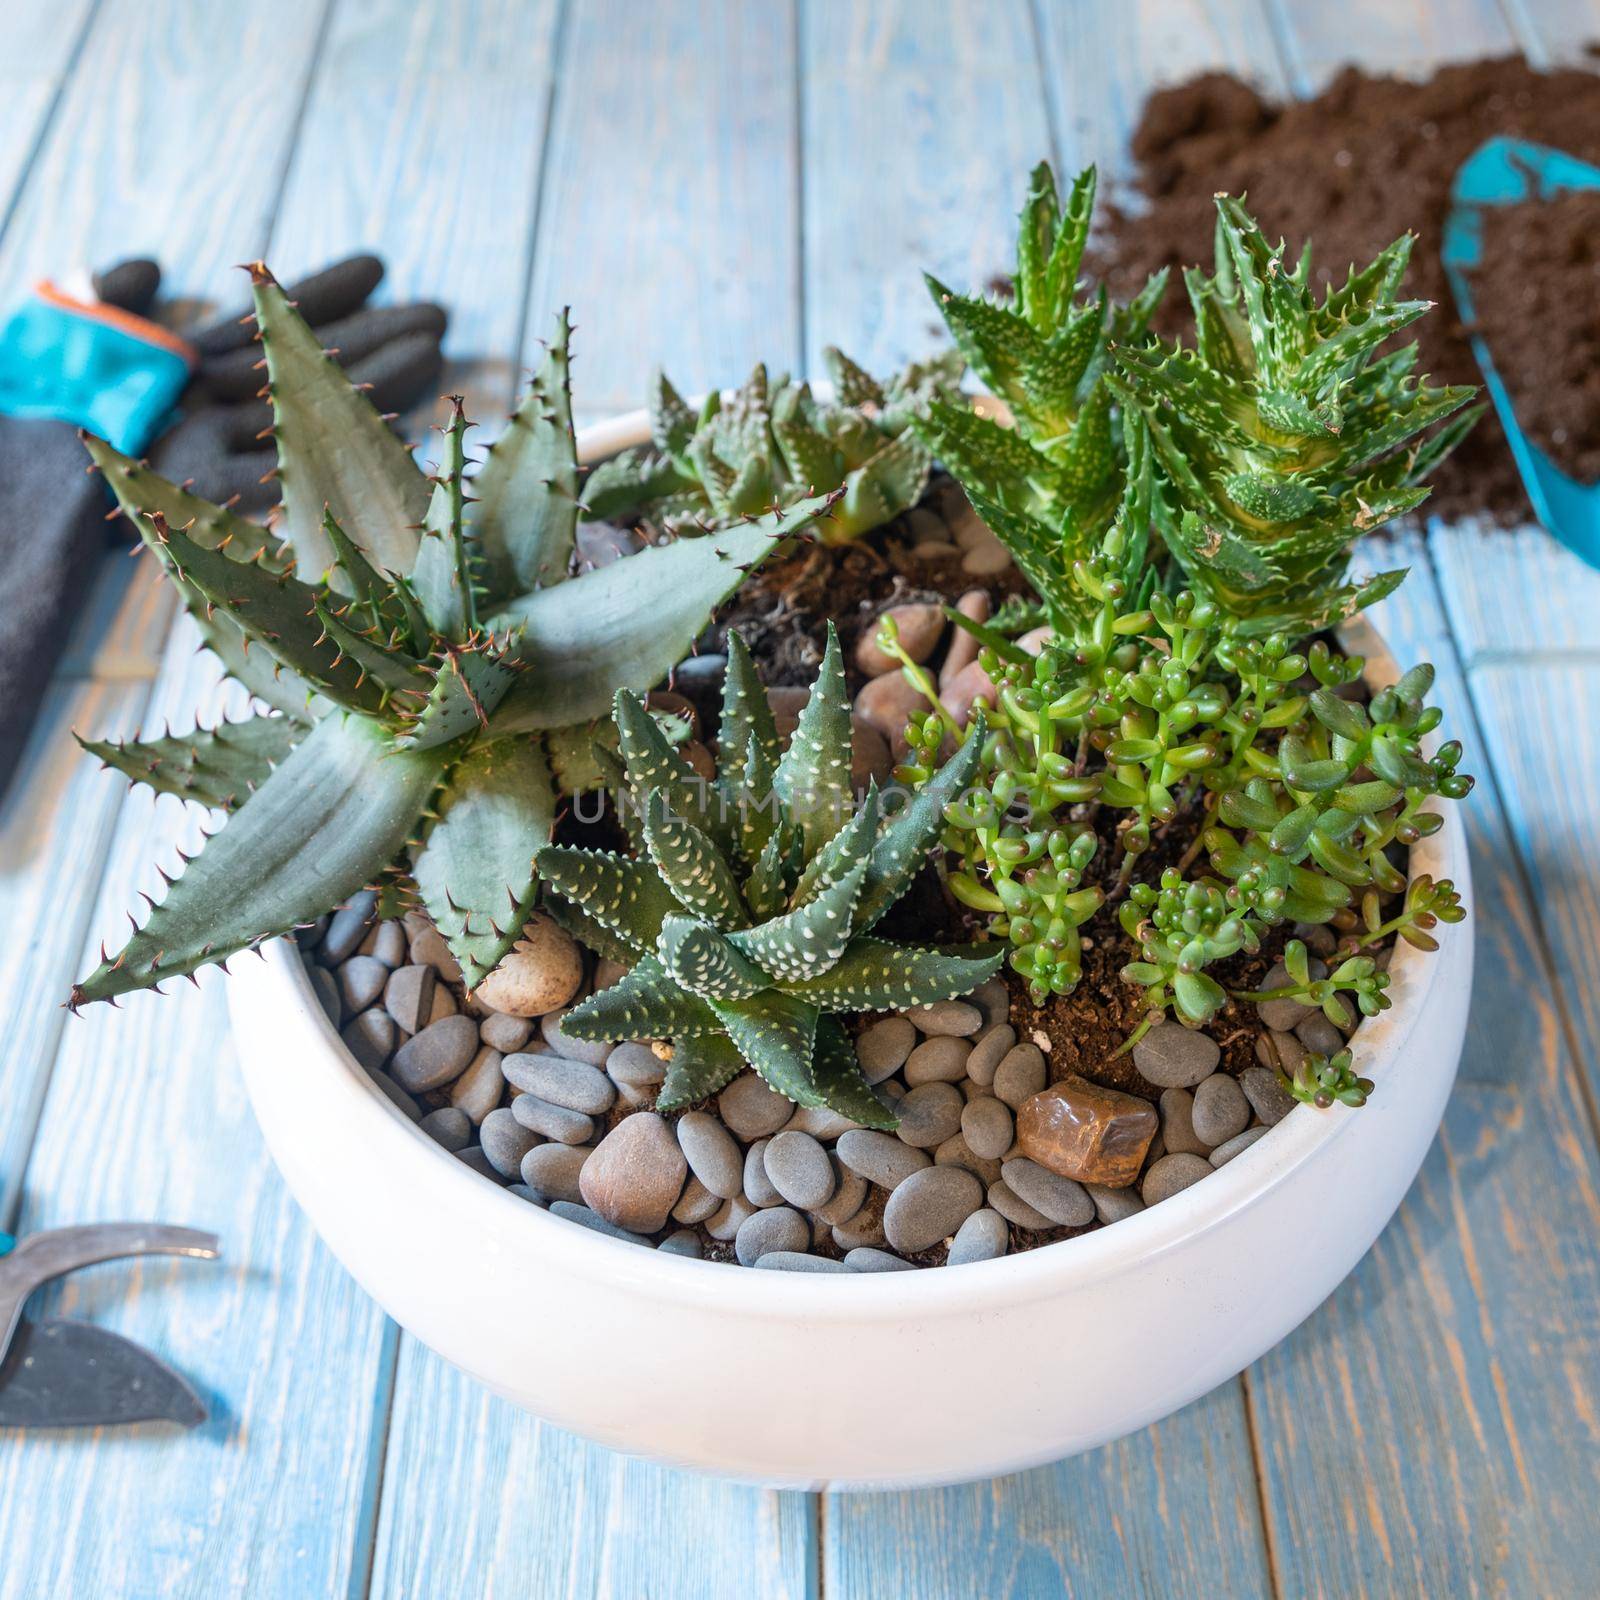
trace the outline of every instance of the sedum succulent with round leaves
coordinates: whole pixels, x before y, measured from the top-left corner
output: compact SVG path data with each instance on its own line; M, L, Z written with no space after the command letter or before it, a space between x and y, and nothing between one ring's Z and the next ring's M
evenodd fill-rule
M128 778L229 813L123 947L72 990L73 1005L155 986L302 925L376 882L402 904L420 898L475 987L514 944L539 892L534 857L549 840L557 806L556 738L605 718L617 688L649 689L669 672L748 569L826 506L815 498L700 539L681 541L569 577L581 482L571 423L566 314L527 396L467 489L466 421L458 401L443 435L442 464L430 480L366 397L327 356L264 265L252 267L256 323L265 358L285 516L271 531L189 493L91 437L90 454L229 675L246 687L260 709L246 721L150 741L83 742Z
M625 978L576 1007L562 1022L565 1032L580 1039L670 1038L675 1045L658 1106L675 1110L721 1088L748 1065L782 1095L802 1106L825 1106L871 1127L892 1128L896 1119L864 1078L835 1012L902 1008L960 996L994 974L1002 957L903 945L871 935L872 928L906 890L939 832L944 805L963 790L977 769L978 743L968 743L900 809L892 813L873 785L858 803L851 787L851 724L840 647L832 626L819 676L786 750L742 639L730 633L717 777L707 784L676 754L635 695L618 692L614 714L623 752L617 800L634 838L635 856L551 846L538 859L556 917L593 946L632 966Z

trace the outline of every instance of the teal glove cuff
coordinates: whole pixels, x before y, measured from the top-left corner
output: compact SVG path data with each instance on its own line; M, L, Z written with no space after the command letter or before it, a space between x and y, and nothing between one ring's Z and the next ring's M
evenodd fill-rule
M76 302L46 283L0 330L0 414L23 418L54 418L84 427L127 455L140 456L165 426L187 384L194 361L191 347L164 328L106 305Z

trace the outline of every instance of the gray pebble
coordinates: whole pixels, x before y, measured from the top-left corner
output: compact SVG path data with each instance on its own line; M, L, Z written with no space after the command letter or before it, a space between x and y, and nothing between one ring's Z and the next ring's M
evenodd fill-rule
M933 1082L957 1083L967 1076L967 1064L972 1046L963 1038L948 1036L937 1036L929 1038L914 1048L904 1065L904 1081L911 1087Z
M479 1130L481 1146L487 1159L504 1178L520 1180L520 1169L523 1158L538 1142L537 1134L521 1123L507 1108L500 1108L488 1113Z
M736 1236L738 1229L755 1210L741 1194L725 1202L703 1225L710 1237L719 1242L731 1242Z
M1095 1212L1092 1200L1080 1184L1026 1158L1019 1157L1005 1162L1002 1169L1003 1180L1013 1193L1023 1202L1058 1226L1082 1227L1094 1219Z
M330 970L317 966L309 966L307 970L311 986L323 1010L335 1028L339 1027L343 1014L339 985Z
M411 962L433 966L447 982L459 982L462 978L460 966L443 935L430 925L424 925L413 933L408 943Z
M728 1129L746 1142L773 1134L783 1127L792 1114L792 1103L772 1089L754 1072L746 1071L732 1081L718 1096L718 1108L721 1119Z
M860 1124L825 1106L811 1107L797 1107L792 1117L781 1132L795 1131L805 1133L820 1141L831 1142L844 1133L860 1127Z
M399 1027L414 1035L428 1025L437 981L437 972L430 966L418 964L403 966L388 974L383 993L384 1007Z
M550 1213L612 1238L633 1244L650 1245L649 1239L608 1222L590 1208L581 1204L558 1200L550 1203Z
M480 1020L480 1034L482 1041L504 1055L520 1051L527 1042L533 1031L532 1019L511 1016L496 1012L490 1012Z
M510 1112L522 1126L547 1138L571 1145L588 1144L595 1134L593 1120L587 1115L554 1105L533 1094L523 1093L516 1096L511 1103Z
M460 1076L472 1061L479 1047L477 1022L469 1016L455 1015L434 1022L400 1046L395 1055L392 1069L397 1080L415 1094L438 1088Z
M516 1196L541 1209L547 1209L547 1203L544 1198L525 1184L519 1182L505 1186L506 1192Z
M1296 1033L1269 1030L1257 1036L1255 1054L1260 1065L1272 1071L1280 1069L1286 1074L1292 1076L1307 1058L1309 1052Z
M663 1240L657 1248L660 1252L698 1259L703 1256L703 1247L699 1234L692 1229L680 1229Z
M958 1000L946 1000L908 1009L904 1014L922 1034L930 1036L971 1037L984 1026L984 1013L977 1007Z
M699 1179L690 1174L685 1183L683 1191L671 1212L672 1219L682 1224L692 1225L709 1220L722 1206L723 1200L705 1187Z
M766 1176L783 1200L801 1210L812 1211L825 1204L833 1193L834 1175L828 1153L818 1141L809 1134L796 1130L785 1130L774 1136L766 1146L762 1162Z
M993 1027L1008 1021L1011 1001L1009 988L1003 979L997 976L986 980L975 989L968 998L968 1003L977 1005L983 1013L987 1027Z
M1141 1185L1141 1196L1147 1206L1152 1206L1180 1192L1211 1173L1212 1169L1205 1157L1187 1152L1179 1152L1166 1155L1152 1165L1144 1176Z
M473 1145L453 1153L454 1158L475 1172L499 1185L504 1185L504 1180L489 1161L481 1147L477 1145Z
M616 1099L616 1088L605 1073L595 1066L557 1056L519 1053L506 1056L501 1065L506 1080L521 1091L534 1094L554 1105L592 1116L602 1115L612 1107Z
M1192 1122L1196 1137L1209 1148L1216 1148L1248 1127L1251 1115L1249 1104L1236 1079L1224 1072L1218 1072L1203 1082L1193 1091Z
M1030 1230L1046 1230L1053 1226L1049 1219L1025 1202L1002 1180L990 1185L987 1192L987 1205L1015 1226Z
M309 924L297 930L295 936L297 944L303 952L310 952L315 950L327 933L330 920L329 915L325 914Z
M1305 944L1311 953L1323 957L1332 955L1337 947L1337 940L1333 929L1326 924L1294 923L1292 930L1293 936Z
M359 1014L341 1030L341 1038L360 1064L369 1071L375 1071L383 1065L394 1051L398 1036L392 1019L383 1011L375 1008Z
M636 1088L647 1088L662 1084L666 1074L666 1064L647 1044L630 1041L618 1044L610 1049L605 1064L606 1073L618 1084Z
M520 1164L521 1182L549 1201L562 1200L574 1203L582 1202L578 1175L591 1152L585 1148L554 1142L539 1144L525 1153Z
M967 1217L984 1205L984 1188L974 1175L957 1166L931 1166L912 1174L893 1191L886 1205L883 1218L886 1237L893 1248L906 1254L925 1250L954 1234Z
M997 1258L1005 1255L1009 1247L1009 1226L1005 1218L997 1211L985 1207L972 1213L961 1225L951 1243L945 1264L951 1266Z
M913 1173L931 1165L931 1158L924 1150L907 1145L893 1135L881 1131L864 1129L850 1132L841 1137L835 1148L840 1162L869 1182L892 1191Z
M439 1021L446 1017L456 1015L461 1010L449 988L442 984L436 984L427 1020L431 1024Z
M867 1202L847 1222L833 1226L831 1233L832 1241L840 1249L845 1251L862 1246L882 1246L885 1242L883 1223L884 1204L880 1195L869 1195Z
M743 1165L743 1193L752 1206L758 1208L775 1207L784 1204L784 1198L773 1185L765 1169L764 1156L770 1140L764 1138L754 1142L746 1149Z
M812 1208L817 1218L830 1228L847 1222L857 1214L866 1198L868 1183L866 1179L845 1165L835 1153L829 1152L828 1157L834 1185L830 1198L821 1205Z
M1203 1156L1208 1153L1210 1147L1197 1133L1193 1124L1193 1096L1185 1089L1167 1089L1162 1092L1159 1102L1160 1132L1165 1153L1189 1153Z
M464 1148L471 1143L473 1128L471 1121L463 1112L454 1107L442 1107L424 1115L419 1125L432 1138L447 1150L452 1152Z
M497 1050L484 1045L477 1053L467 1068L450 1087L450 1102L465 1112L474 1123L480 1124L490 1111L499 1105L504 1095L505 1083L501 1068L502 1057Z
M1306 1004L1297 999L1258 1001L1257 1012L1263 1024L1277 1031L1292 1031L1300 1022L1317 1013L1317 1008ZM1291 986L1293 982L1282 962L1277 962L1259 987L1265 992ZM1318 978L1326 976L1327 969L1324 963L1313 957L1308 962L1311 977Z
M422 1114L412 1097L407 1093L386 1074L381 1072L370 1073L372 1080L391 1102L411 1121L416 1122L420 1121Z
M934 1164L959 1166L973 1173L985 1186L1000 1179L1000 1159L979 1157L971 1148L963 1134L959 1132L934 1149Z
M897 1136L903 1143L922 1149L930 1149L954 1135L960 1128L965 1101L960 1091L949 1083L935 1082L921 1085L908 1091L894 1107L899 1118Z
M1046 1086L1047 1066L1043 1052L1031 1040L1013 1046L997 1065L992 1088L998 1098L1015 1110Z
M804 1252L810 1243L811 1231L807 1220L791 1208L780 1206L754 1212L739 1226L734 1241L735 1255L741 1265L751 1266L764 1255L777 1251Z
M351 899L346 906L333 914L318 952L319 960L326 966L337 966L355 953L365 937L367 926L376 905L376 895L371 891L363 891Z
M1145 1205L1136 1188L1131 1187L1115 1189L1095 1184L1084 1184L1085 1188L1093 1201L1097 1215L1102 1223L1109 1224L1122 1220L1145 1209Z
M1321 1055L1332 1056L1344 1048L1344 1033L1319 1010L1298 1024L1294 1030L1296 1037L1307 1049Z
M557 1055L598 1068L605 1065L613 1046L608 1042L594 1042L572 1038L563 1031L561 1023L570 1010L570 1006L545 1014L539 1021L540 1032L545 1042Z
M971 1050L966 1063L967 1076L973 1083L986 1087L992 1086L998 1065L1016 1043L1015 1029L1007 1023L1001 1023L991 1028L980 1037Z
M961 1133L972 1153L980 1158L992 1160L1002 1157L1010 1148L1014 1138L1014 1125L1011 1110L997 1098L987 1096L971 1101L963 1110L961 1118Z
M1156 1024L1135 1046L1132 1053L1135 1066L1145 1079L1158 1087L1186 1089L1198 1084L1215 1071L1220 1060L1220 1049L1216 1041L1206 1034L1172 1021L1163 1021Z
M406 963L408 951L408 942L402 923L396 919L390 919L379 923L368 937L367 944L370 954L392 970Z
M851 1270L844 1262L799 1251L786 1249L771 1251L756 1259L753 1264L757 1269L819 1273L846 1273Z
M1263 1067L1249 1067L1239 1074L1240 1085L1256 1116L1265 1126L1274 1126L1296 1107L1297 1103L1279 1081L1277 1073Z
M858 1272L891 1272L907 1270L916 1270L915 1265L888 1251L869 1246L862 1246L850 1250L846 1255L842 1264L846 1270Z
M1210 1164L1214 1169L1219 1169L1257 1141L1270 1130L1263 1126L1249 1128L1218 1145L1211 1153L1209 1158Z
M855 1043L857 1059L868 1082L876 1086L903 1066L916 1043L916 1029L906 1017L896 1015L885 1018L873 1024L863 1031Z
M693 1174L713 1193L727 1201L742 1192L743 1162L736 1142L717 1118L703 1111L690 1111L679 1117L676 1124L676 1135Z

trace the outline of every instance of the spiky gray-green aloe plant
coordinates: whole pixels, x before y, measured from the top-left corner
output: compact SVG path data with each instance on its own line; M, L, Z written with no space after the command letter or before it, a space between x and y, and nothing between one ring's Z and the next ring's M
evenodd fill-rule
M1109 346L1142 337L1165 288L1166 272L1155 275L1128 306L1112 305L1103 286L1090 296L1080 292L1078 276L1088 238L1096 185L1093 166L1078 175L1063 204L1048 162L1035 167L1020 218L1013 294L999 298L959 294L929 273L926 282L956 344L980 380L1005 406L1011 425L981 400L975 407L935 398L915 427L944 466L958 479L979 515L1005 540L1021 569L1041 594L1056 583L1072 562L1096 550L1115 516L1123 491L1126 460L1112 392L1105 382Z
M682 658L716 606L772 548L826 505L816 498L701 540L685 540L568 578L581 482L570 417L566 313L526 397L467 489L466 421L458 401L442 434L442 463L431 481L372 405L325 353L263 265L252 267L257 335L264 348L283 496L282 537L185 491L91 437L88 449L224 667L265 709L243 722L147 742L84 742L104 762L152 788L228 808L229 815L121 949L73 989L74 1005L156 985L303 925L377 881L422 901L475 986L513 945L538 895L535 858L550 837L557 801L544 734L607 716L615 690L651 688Z
M841 490L840 499L820 536L832 544L853 539L917 504L926 486L933 458L909 425L939 398L955 400L963 364L955 353L910 366L881 383L832 346L824 354L834 393L832 400L819 400L807 385L782 377L770 382L765 366L758 365L744 385L725 397L714 391L696 411L662 374L657 374L649 408L653 444L619 455L596 470L584 491L586 515L601 519L639 513L674 531L713 527L815 494Z
M1154 520L1189 586L1238 618L1240 634L1307 633L1340 620L1393 591L1404 572L1385 572L1358 586L1345 581L1353 541L1426 499L1425 479L1474 424L1482 407L1464 409L1476 391L1470 387L1432 387L1416 375L1416 343L1380 352L1385 343L1431 309L1431 302L1398 298L1414 240L1406 234L1318 301L1312 294L1310 247L1291 264L1281 243L1272 247L1238 199L1218 196L1214 273L1190 269L1185 281L1196 319L1196 347L1124 343L1113 352L1119 369L1109 380L1134 427L1147 431L1158 473Z
M676 755L635 696L619 691L614 715L621 737L620 809L634 833L635 856L551 846L538 859L555 914L591 945L632 966L625 978L576 1007L562 1022L566 1033L587 1040L665 1037L675 1046L658 1104L669 1111L717 1091L748 1064L777 1091L801 1106L824 1105L871 1127L893 1127L896 1119L865 1080L835 1012L900 1008L963 995L995 972L1002 956L912 947L871 936L871 929L906 890L939 832L944 806L963 791L975 773L981 739L968 744L892 815L873 785L859 801L852 791L850 710L838 641L832 627L819 676L786 750L742 640L730 633L717 778L706 784Z

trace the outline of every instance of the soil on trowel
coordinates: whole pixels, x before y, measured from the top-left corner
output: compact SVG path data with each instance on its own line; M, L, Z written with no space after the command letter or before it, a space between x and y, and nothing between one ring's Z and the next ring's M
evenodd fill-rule
M1133 135L1137 193L1112 210L1094 262L1120 299L1132 295L1150 272L1168 265L1175 273L1157 326L1168 336L1190 332L1179 268L1211 261L1215 192L1244 194L1270 237L1285 236L1293 248L1313 238L1317 279L1342 282L1352 262L1364 263L1409 228L1418 235L1407 285L1409 295L1436 301L1437 308L1406 333L1421 345L1420 369L1438 383L1481 383L1481 376L1455 311L1438 255L1454 174L1481 142L1495 134L1513 135L1566 150L1586 161L1600 161L1600 75L1576 68L1541 73L1518 56L1446 66L1421 83L1345 70L1313 99L1278 105L1234 77L1208 74L1152 95ZM1502 432L1490 414L1436 474L1429 512L1453 520L1481 513L1505 524L1528 519L1530 510ZM1578 384L1565 360L1550 369L1533 364L1547 391L1549 426L1578 441L1600 438L1600 387L1591 364ZM1527 270L1571 277L1572 263L1534 253ZM1520 312L1508 330L1512 343L1534 337L1533 324ZM1578 445L1575 460L1590 460L1591 445Z
M1483 216L1483 265L1472 277L1472 298L1477 325L1510 394L1517 418L1536 444L1567 474L1585 485L1600 481L1600 191L1486 210Z

